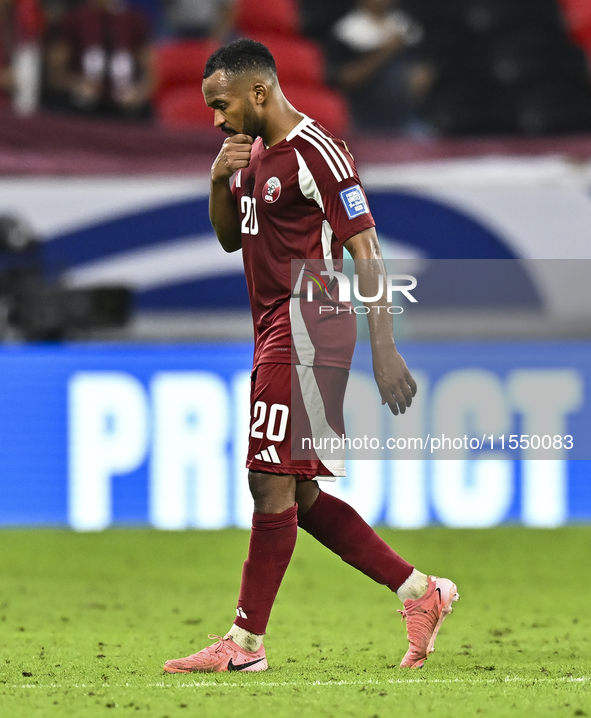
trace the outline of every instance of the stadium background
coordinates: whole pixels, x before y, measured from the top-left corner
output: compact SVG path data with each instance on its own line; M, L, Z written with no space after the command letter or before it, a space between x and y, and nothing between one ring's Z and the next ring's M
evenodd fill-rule
M21 220L36 243L21 255L4 246L0 259L3 277L30 260L43 266L44 281L55 291L123 287L133 292L130 321L118 328L71 328L44 333L39 302L17 327L3 302L0 357L0 524L7 526L67 526L86 531L117 525L149 525L167 529L248 526L250 510L243 465L247 419L247 394L252 332L240 256L219 251L207 217L207 169L222 139L200 97L198 59L211 50L209 42L176 43L166 40L156 46L161 69L154 125L137 126L37 112L23 117L4 109L0 138L0 214ZM512 296L508 280L475 299L449 287L444 304L437 293L397 329L398 342L410 366L422 376L421 430L438 422L433 397L447 380L476 369L495 382L512 418L507 430L522 430L526 416L537 429L588 437L591 376L591 298L589 288L591 249L591 91L585 57L590 36L584 11L574 23L571 4L562 16L556 3L543 3L546 13L527 15L529 5L475 2L449 4L449 16L433 18L429 2L417 3L427 28L446 28L447 42L437 32L430 51L448 60L431 109L439 132L429 139L362 133L350 127L343 98L325 86L323 76L296 61L286 84L288 96L301 99L300 107L346 137L357 160L387 258L399 260L422 280L435 260L510 260L529 292ZM576 461L564 453L534 465L525 454L494 476L479 474L476 463L458 464L456 478L422 455L411 462L351 462L349 479L327 489L352 500L371 523L414 528L435 522L458 527L492 526L509 522L541 527L591 521L591 468L584 449ZM304 2L298 16L243 1L239 20L245 33L268 41L273 50L319 47L293 27L310 13ZM562 38L552 59L569 57L554 74L531 63L536 51L526 42L502 45L509 28L524 19L535 27L541 16L561 19ZM509 377L516 369L557 382L567 399L544 402L524 408ZM462 74L479 33L491 43L490 66ZM367 372L360 369L352 382L366 392L373 391ZM382 433L397 431L382 414L376 420ZM465 39L464 55L450 52L456 36ZM492 112L501 102L513 108L511 117ZM143 3L158 22L158 4ZM350 423L355 421L355 403L349 402Z

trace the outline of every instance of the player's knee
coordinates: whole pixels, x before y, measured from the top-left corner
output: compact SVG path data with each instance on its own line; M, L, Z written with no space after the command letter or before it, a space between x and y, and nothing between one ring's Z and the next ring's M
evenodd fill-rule
M295 492L296 484L295 477L288 475L280 475L261 472L249 471L249 485L252 496L254 500L254 508L256 513L279 513L292 507L295 502Z

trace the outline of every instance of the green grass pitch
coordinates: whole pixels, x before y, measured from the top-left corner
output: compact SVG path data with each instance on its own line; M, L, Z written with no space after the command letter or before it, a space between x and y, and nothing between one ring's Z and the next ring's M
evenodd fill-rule
M185 718L195 716L279 718L426 716L441 718L523 716L591 716L591 631L590 588L591 528L574 527L550 531L510 528L474 531L465 530L381 531L388 542L422 570L454 578L462 598L441 631L435 652L422 671L401 671L396 667L406 649L405 629L396 611L400 606L397 597L353 570L302 532L272 615L266 644L271 670L257 674L164 675L161 668L165 659L187 655L207 645L207 633L224 633L231 623L249 534L243 531L165 533L146 530L114 530L98 534L77 534L64 531L0 531L0 718L138 716Z

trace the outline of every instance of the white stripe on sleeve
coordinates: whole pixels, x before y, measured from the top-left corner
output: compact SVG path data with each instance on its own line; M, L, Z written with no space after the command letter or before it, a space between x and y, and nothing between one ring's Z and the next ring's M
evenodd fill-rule
M335 160L344 176L345 177L353 177L354 175L353 170L350 163L333 139L323 133L319 129L312 125L311 125L306 128L306 132L312 134L324 145Z
M341 182L346 177L342 175L342 170L339 170L329 156L327 151L317 138L311 135L307 134L307 128L300 132L300 136L311 144L316 147L325 160L332 172L337 182Z

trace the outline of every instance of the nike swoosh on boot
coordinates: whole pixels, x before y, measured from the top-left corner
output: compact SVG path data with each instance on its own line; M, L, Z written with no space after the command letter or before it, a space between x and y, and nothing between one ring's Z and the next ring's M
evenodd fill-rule
M231 658L227 666L227 671L241 671L262 661L265 658L260 658L256 660L238 665L234 665L232 658Z

